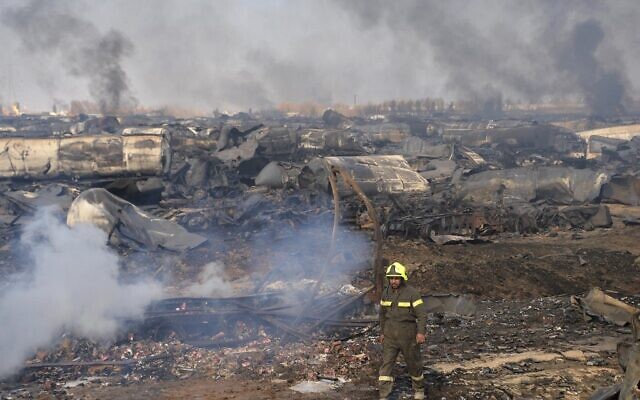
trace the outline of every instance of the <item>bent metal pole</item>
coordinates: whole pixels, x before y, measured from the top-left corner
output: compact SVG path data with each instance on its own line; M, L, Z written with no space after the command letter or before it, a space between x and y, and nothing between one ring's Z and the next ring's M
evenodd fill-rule
M330 177L334 172L342 177L346 184L348 184L365 205L367 209L367 213L373 224L374 232L374 238L376 243L373 267L375 286L375 297L378 301L381 295L383 287L383 276L382 253L382 249L383 239L378 214L374 206L354 179L349 174L339 167L331 166L329 173ZM336 197L337 187L336 182L329 179L330 183L336 186L335 192L332 186L332 191L334 191L334 202Z

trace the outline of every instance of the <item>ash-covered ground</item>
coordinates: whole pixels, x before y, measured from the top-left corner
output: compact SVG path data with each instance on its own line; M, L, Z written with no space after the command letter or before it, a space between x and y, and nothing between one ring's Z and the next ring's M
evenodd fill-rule
M567 232L556 236L538 235L522 238L499 238L488 244L439 246L416 241L392 240L385 244L384 257L404 260L410 271L410 281L424 293L474 293L478 301L475 315L465 317L440 313L432 314L428 321L428 338L423 350L428 396L447 399L587 398L598 388L619 382L623 376L617 361L616 343L629 339L631 330L595 320L585 321L582 311L571 305L570 294L581 294L593 286L599 286L625 302L638 306L640 299L634 290L638 283L638 267L633 253L640 228L621 228L584 233L578 238ZM208 349L192 346L172 338L123 340L115 345L99 344L76 338L63 338L57 346L36 355L34 361L113 360L134 360L133 364L56 367L25 371L2 385L4 398L175 398L246 399L251 398L374 399L378 365L382 356L376 327L362 329L363 333L345 340L289 339L267 328L250 341L236 346ZM323 393L299 394L289 388L302 381L328 382L334 385ZM400 376L393 399L410 395L410 382L400 362L395 372ZM238 261L237 269L251 268ZM152 360L136 363L148 357Z

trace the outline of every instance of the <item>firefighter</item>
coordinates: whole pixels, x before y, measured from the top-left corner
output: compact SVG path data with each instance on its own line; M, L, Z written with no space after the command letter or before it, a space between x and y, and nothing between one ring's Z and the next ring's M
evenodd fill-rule
M399 351L403 354L412 383L414 394L414 399L424 399L423 364L419 345L425 342L426 324L426 307L419 292L407 283L406 267L395 261L387 268L386 273L388 284L383 291L381 298L379 319L381 331L380 339L383 345L383 361L379 373L379 393L380 399L386 399L392 393L394 378L391 374Z

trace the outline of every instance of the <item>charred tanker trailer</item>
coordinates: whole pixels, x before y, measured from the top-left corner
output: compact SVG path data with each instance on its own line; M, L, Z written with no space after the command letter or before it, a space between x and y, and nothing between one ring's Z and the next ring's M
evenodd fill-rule
M16 178L45 179L65 176L81 178L128 175L162 175L168 173L171 161L171 153L168 129L163 128L125 128L120 135L107 134L49 137L0 137L0 178Z

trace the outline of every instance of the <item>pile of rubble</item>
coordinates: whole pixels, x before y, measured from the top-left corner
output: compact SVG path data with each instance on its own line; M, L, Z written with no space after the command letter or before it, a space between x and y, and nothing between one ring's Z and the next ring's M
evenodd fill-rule
M75 198L82 189L101 187L120 198L174 220L194 231L240 226L245 231L257 230L268 221L300 218L313 209L330 210L331 175L337 168L346 172L384 215L381 223L386 234L409 234L430 240L433 233L475 236L498 232L530 232L556 226L585 229L612 225L605 202L638 205L635 177L635 139L617 142L616 147L592 145L598 135L578 134L550 124L513 120L482 122L431 119L418 122L415 117L391 122L374 122L347 118L329 109L321 120L276 120L248 115L182 120L166 117L104 117L79 120L67 117L7 118L1 122L14 130L3 130L0 177L11 179L3 197L4 224L15 225L14 218L38 205L55 201L68 207L70 201L58 191L65 190ZM341 218L359 220L364 214L352 190L337 179L337 193L350 211ZM115 202L100 194L94 201L103 204ZM49 188L53 181L66 187Z

